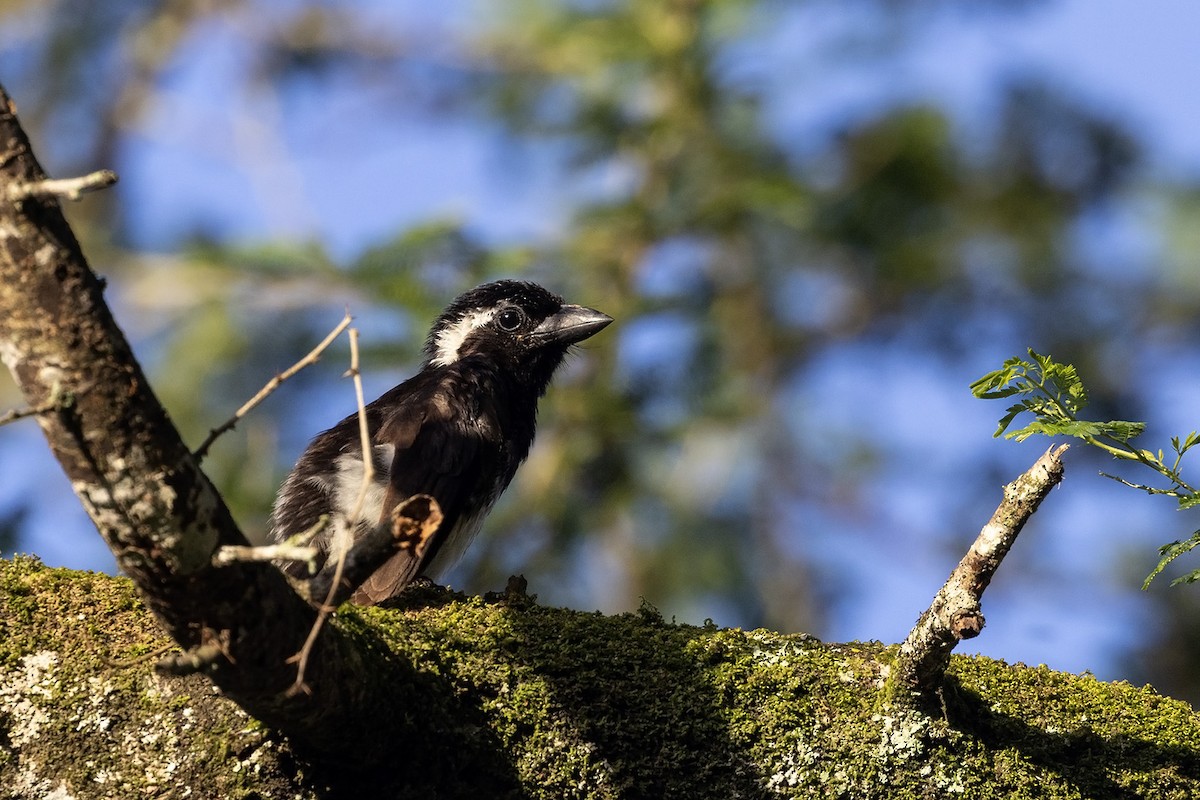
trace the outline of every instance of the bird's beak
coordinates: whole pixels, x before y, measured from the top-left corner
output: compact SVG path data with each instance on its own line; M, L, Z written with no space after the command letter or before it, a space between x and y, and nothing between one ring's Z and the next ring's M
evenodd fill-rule
M593 335L611 323L613 319L607 315L593 309L577 305L564 305L558 312L547 318L532 331L533 338L564 345L577 343Z

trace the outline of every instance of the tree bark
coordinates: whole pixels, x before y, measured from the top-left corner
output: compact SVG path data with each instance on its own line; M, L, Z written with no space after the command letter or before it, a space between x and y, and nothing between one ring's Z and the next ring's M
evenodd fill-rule
M981 608L982 595L1027 522L1050 492L1063 479L1064 467L1061 457L1069 446L1061 445L1046 451L1030 469L1004 488L1003 500L939 592L900 646L899 656L888 678L888 695L894 702L915 707L933 708L942 689L944 676L953 650L960 640L978 637L985 623Z
M13 102L0 87L0 354L31 408L50 409L36 415L49 444L91 519L153 614L176 644L192 653L192 667L204 669L217 686L252 715L280 729L313 752L330 758L372 761L389 752L387 740L419 734L411 719L392 710L412 701L412 677L392 674L387 681L369 679L386 674L382 650L362 632L352 637L336 626L326 626L305 667L306 692L291 692L297 665L288 662L302 647L316 615L270 563L213 564L218 546L247 544L226 507L161 407L102 297L103 283L90 269L54 195L58 187L80 182L48 182L18 121ZM376 736L353 742L344 733L352 729L373 731Z
M578 798L659 797L695 800L776 797L923 798L1192 798L1200 796L1200 718L1184 703L1159 696L1153 690L974 657L954 656L948 670L945 716L885 710L882 684L897 649L872 643L826 645L806 636L666 624L652 609L613 617L542 607L518 595L496 603L433 591L403 610L344 608L339 625L387 650L388 680L408 672L420 686L421 704L387 708L394 716L414 715L422 737L388 741L391 758L374 769L311 761L276 733L257 724L200 676L165 680L150 669L157 650L171 641L158 633L129 580L49 568L23 559L0 565L0 798L220 797L225 798ZM338 731L348 743L369 746L377 730L358 725Z

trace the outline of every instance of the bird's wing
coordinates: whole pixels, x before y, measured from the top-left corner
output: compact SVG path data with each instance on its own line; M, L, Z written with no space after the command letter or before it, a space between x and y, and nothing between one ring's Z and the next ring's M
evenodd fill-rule
M384 420L376 435L376 442L393 444L395 448L380 523L390 525L392 509L413 494L424 493L432 495L438 502L444 515L441 526L419 558L408 551L397 552L367 579L352 597L359 604L374 604L393 596L422 572L457 525L463 509L477 486L481 469L480 438L458 422L449 398L438 392L426 402L419 404L424 413L415 414L399 412Z

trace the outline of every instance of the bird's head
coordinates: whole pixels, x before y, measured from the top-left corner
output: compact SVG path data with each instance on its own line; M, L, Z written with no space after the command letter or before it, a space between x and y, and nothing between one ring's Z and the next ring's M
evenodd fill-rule
M612 322L611 317L593 309L565 303L562 298L534 283L510 280L501 280L476 287L456 298L436 320L429 334L424 351L426 364L435 367L449 366L474 356L481 356L525 379L541 394L570 346L591 336Z

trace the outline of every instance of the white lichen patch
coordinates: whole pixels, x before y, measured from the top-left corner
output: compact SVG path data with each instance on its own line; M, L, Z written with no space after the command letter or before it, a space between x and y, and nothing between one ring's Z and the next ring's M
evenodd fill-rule
M778 792L786 788L794 788L810 782L813 770L819 762L819 751L807 746L805 742L797 742L794 747L781 753L775 765L775 772L766 778L767 788Z
M782 637L778 634L761 630L754 630L745 634L747 640L751 645L751 654L758 663L770 666L779 665L790 666L804 654L805 650L801 643L808 640L795 641L795 639Z
M13 747L19 748L31 742L37 737L49 718L47 713L38 702L37 698L51 699L57 690L56 668L60 660L56 652L45 650L24 656L17 667L0 673L0 711L11 721L8 736Z
M75 800L75 797L63 783L44 778L37 774L33 768L24 764L17 774L12 784L4 787L12 797L31 798L43 798L43 800Z
M11 371L16 372L19 366L24 361L24 354L22 350L15 345L11 340L0 341L0 362L3 362Z
M129 518L136 522L141 522L170 515L177 499L175 491L163 480L165 476L159 474L151 476L150 480L143 482L124 472L119 472L121 479L113 483L112 495L113 501L121 506Z
M218 505L212 491L200 490L183 504L164 473L154 473L147 477L143 474L144 458L134 450L135 458L127 459L115 456L109 460L105 470L106 486L86 481L74 481L72 487L99 528L119 533L130 529L131 523L140 528L139 533L152 535L157 551L167 554L175 570L181 574L188 574L209 564L218 537L211 520ZM181 505L190 506L191 519L183 520L175 517ZM198 479L192 483L197 487L206 486L202 480Z
M894 715L875 715L872 721L881 722L881 738L877 750L879 757L888 761L899 759L910 759L918 757L923 754L930 723L929 718L915 712L899 712Z
M844 770L839 767L836 761L814 743L822 741L820 733L809 738L796 731L779 737L772 748L776 755L771 761L770 772L765 781L768 790L781 795L795 795L795 790L807 787L821 786L825 788L824 796L853 796L853 782Z
M948 774L944 764L939 763L934 767L933 785L942 794L962 795L966 792L961 769L956 769L952 774Z
M545 788L558 791L560 796L608 796L608 787L614 785L614 769L595 743L584 738L568 725L563 724L531 738L523 757L521 767L528 770L530 775L545 775L548 771L554 774L553 785Z
M160 712L142 718L137 725L126 725L116 732L115 750L123 755L122 759L97 773L97 780L103 775L106 781L154 787L175 787L174 775L180 767L181 758L186 758L189 751L181 743L171 714Z
M925 754L925 742L928 734L930 722L929 718L914 711L897 711L887 715L874 715L871 719L881 725L880 739L876 750L877 768L876 777L879 783L886 785L890 783L896 769L910 766L914 760L920 759Z
M102 787L103 796L127 797L131 787L142 787L156 796L187 796L183 775L192 774L191 763L195 757L189 732L196 727L196 714L190 707L173 708L180 699L169 683L150 673L134 691L141 707L151 711L131 710L129 690L106 674L88 676L76 681L67 681L55 653L43 652L24 657L19 668L0 674L0 713L15 720L10 735L22 769L29 772L31 789L13 796L32 797L72 796L50 794L60 785L64 793L70 790L84 791L84 785ZM89 760L72 764L73 774L63 783L58 767L36 763L37 749L21 754L20 747L31 743L46 744L51 721L65 722L70 733L106 742L104 750ZM48 698L45 714L37 708L40 697Z
M106 733L113 724L113 719L107 714L107 700L114 690L109 681L95 676L89 676L86 682L89 690L86 700L77 706L77 712L74 718L76 731L93 731L99 733Z
M915 766L917 775L926 780L937 796L946 796L964 793L965 787L960 770L948 772L945 764L937 758L936 748L931 751L930 742L945 736L932 719L915 711L896 711L887 715L875 715L872 719L881 725L880 739L876 752L878 770L876 776L877 782L888 785L897 770L903 767L911 768Z
M47 243L38 249L34 254L34 259L38 266L44 268L48 268L55 264L58 259L58 249L53 243Z
M58 384L65 382L66 378L66 372L60 367L56 365L47 364L40 367L37 373L38 379L42 384L58 388Z

